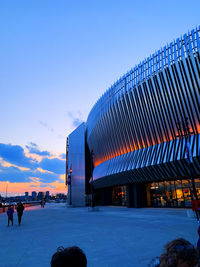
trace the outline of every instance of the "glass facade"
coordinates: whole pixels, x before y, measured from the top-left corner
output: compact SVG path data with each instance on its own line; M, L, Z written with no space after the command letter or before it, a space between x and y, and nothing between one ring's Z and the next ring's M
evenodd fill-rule
M192 185L191 180L170 180L172 181L155 182L150 184L151 206L156 207L191 207L191 206ZM195 182L198 198L200 198L200 179L195 179Z
M198 195L200 190L199 182L200 174L200 118L199 105L200 93L199 89L200 73L200 26L185 35L156 52L129 71L108 89L99 99L90 112L85 127L85 147L88 151L85 173L89 184L91 170L89 153L93 152L93 187L98 193L99 203L137 207L151 206L156 207L191 207L192 188L190 176L193 170L193 177L197 177L196 184ZM68 166L73 165L73 177L77 176L81 186L85 183L83 173L80 178L78 164L69 161ZM74 155L78 151L77 147L69 145L69 154ZM78 190L79 195L72 192L72 196L80 196ZM85 193L90 195L90 190ZM128 190L126 195L126 186Z
M184 177L190 177L190 168L187 163L187 159L196 159L195 175L200 178L200 152L199 148L200 140L200 110L199 105L200 93L199 89L200 73L200 26L184 35L184 38L177 39L161 49L143 61L128 72L112 85L98 100L90 112L86 124L86 141L90 151L94 151L94 168L93 173L95 189L113 187L124 184L132 184L140 182L149 183L160 180L173 179ZM190 139L184 132L188 126L190 129ZM172 182L171 187L172 193L174 185Z

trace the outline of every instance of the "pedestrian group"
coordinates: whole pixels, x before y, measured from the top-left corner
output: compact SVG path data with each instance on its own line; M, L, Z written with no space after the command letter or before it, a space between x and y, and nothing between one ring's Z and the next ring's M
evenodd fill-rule
M21 201L19 202L18 203L16 209L17 210L18 222L19 226L21 225L21 221L24 209L24 206ZM10 225L10 221L13 227L13 221L14 207L13 205L9 205L8 208L7 212L8 220L8 226Z

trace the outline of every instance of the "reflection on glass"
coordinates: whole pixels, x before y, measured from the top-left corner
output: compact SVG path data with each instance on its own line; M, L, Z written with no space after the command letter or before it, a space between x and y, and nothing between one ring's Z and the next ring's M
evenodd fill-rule
M112 190L112 204L118 206L126 206L127 202L126 186L117 186L119 187L114 187Z
M150 184L151 205L155 207L191 207L191 203L192 189L191 180L189 179L187 180L175 180L159 182L155 182ZM195 179L195 182L197 194L199 199L200 199L200 179Z

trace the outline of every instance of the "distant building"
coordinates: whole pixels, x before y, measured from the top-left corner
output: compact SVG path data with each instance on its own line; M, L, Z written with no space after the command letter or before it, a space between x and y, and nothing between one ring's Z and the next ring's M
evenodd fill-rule
M50 192L48 191L46 191L45 198L48 199L49 199L50 195Z
M57 195L56 193L56 198L59 199L66 199L66 195L62 193L58 193Z
M44 197L44 192L39 192L37 197L39 198L37 199L43 199Z
M32 191L32 200L35 200L37 198L37 194L36 191Z
M29 193L27 192L25 192L25 198L28 198L29 197Z

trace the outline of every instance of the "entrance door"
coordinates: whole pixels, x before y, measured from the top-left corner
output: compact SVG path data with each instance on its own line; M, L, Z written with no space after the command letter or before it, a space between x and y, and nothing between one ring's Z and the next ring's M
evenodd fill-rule
M112 205L119 206L126 206L127 201L126 190L126 186L119 186L117 187L113 187L112 192Z

